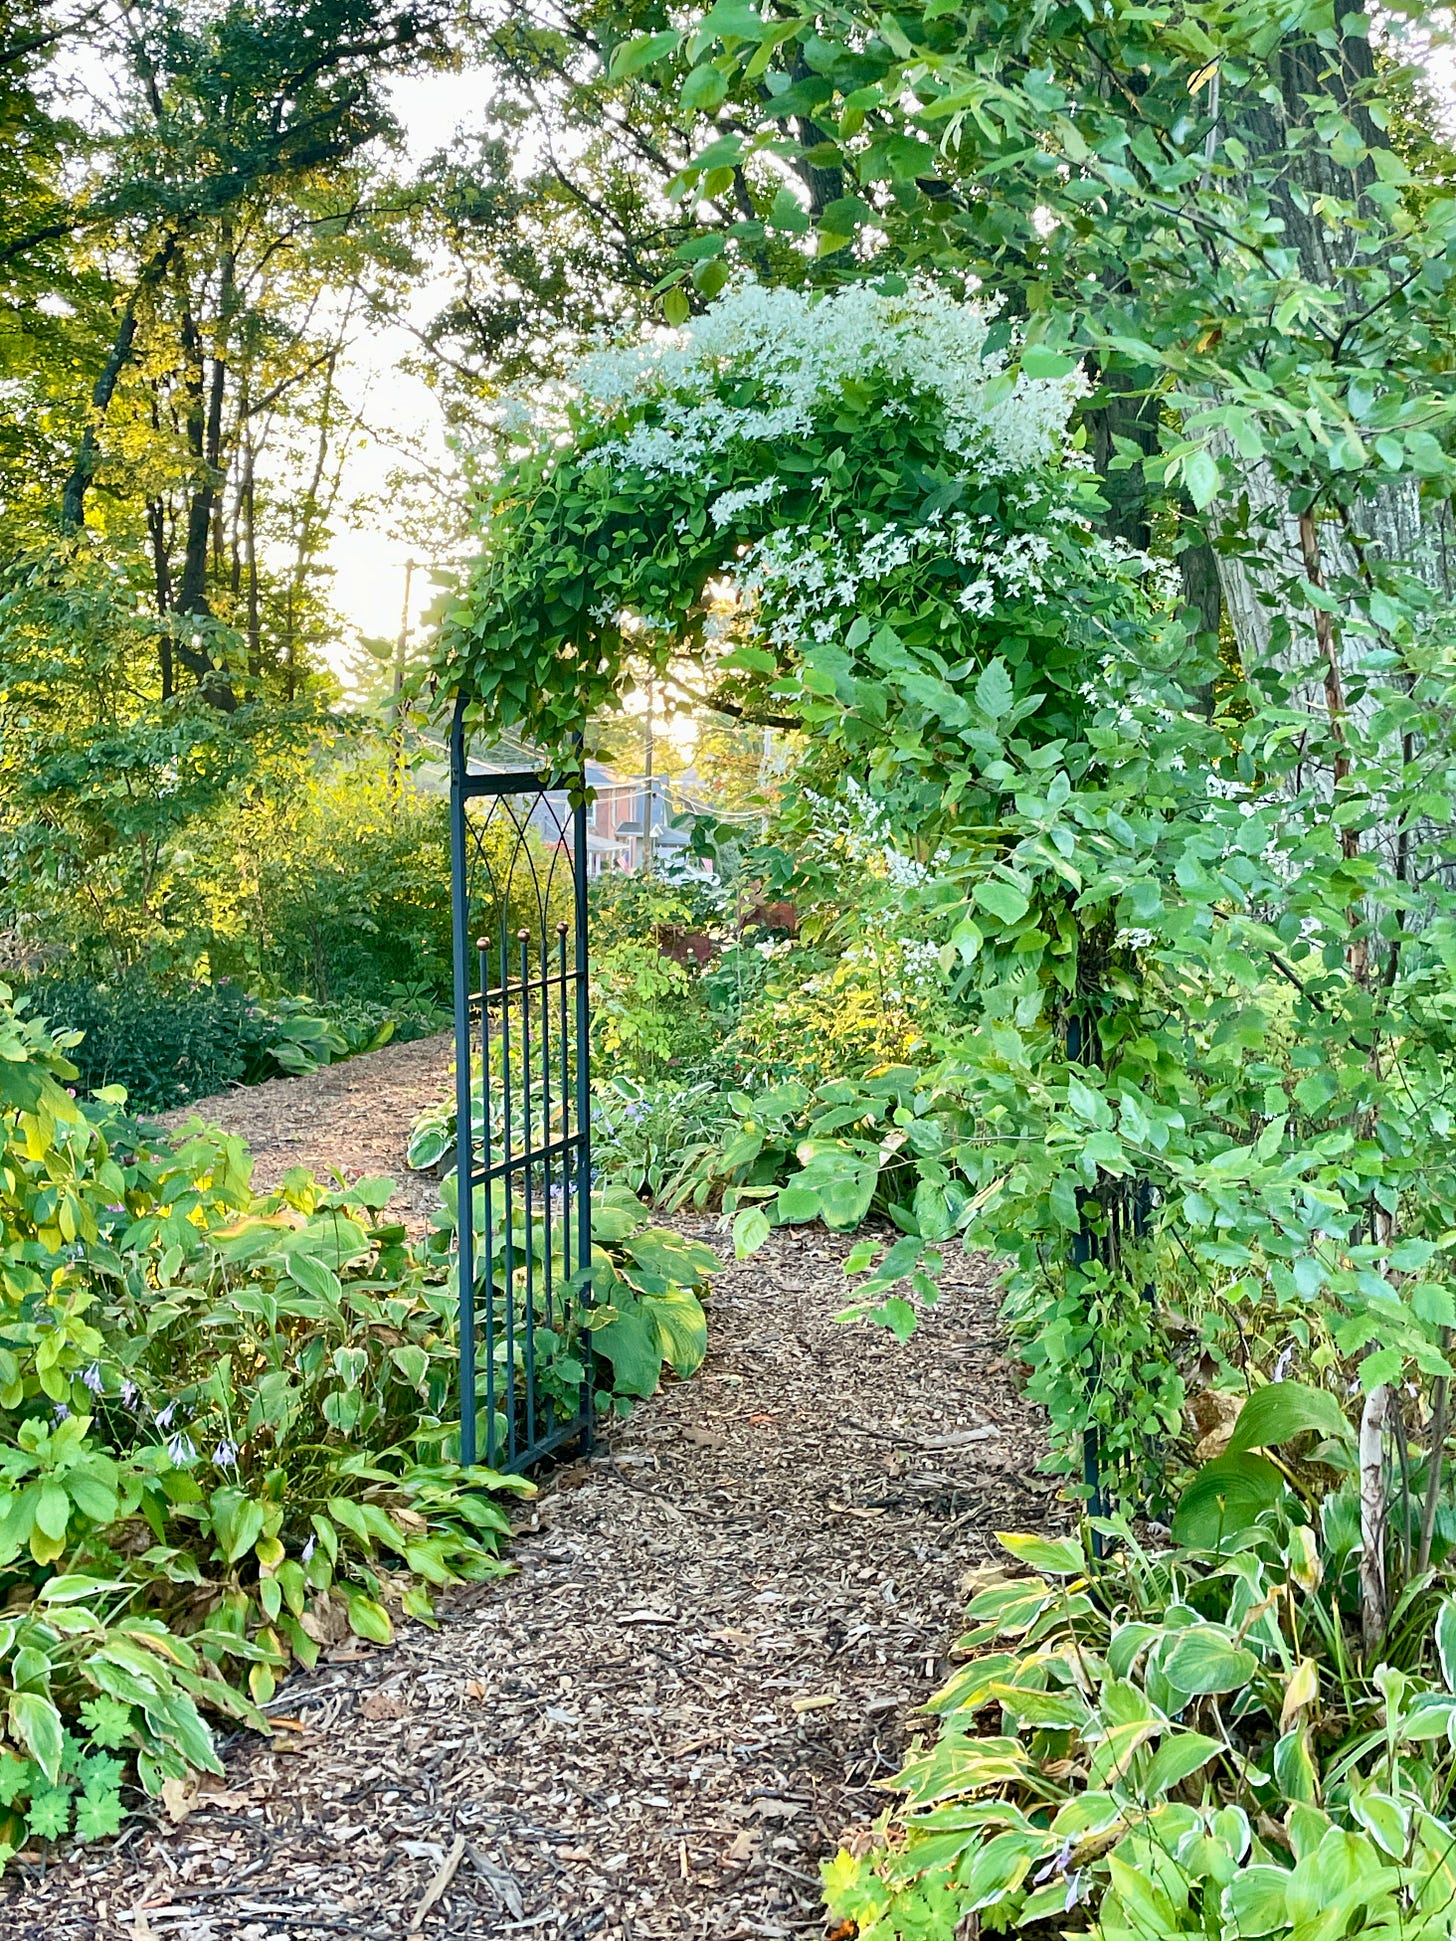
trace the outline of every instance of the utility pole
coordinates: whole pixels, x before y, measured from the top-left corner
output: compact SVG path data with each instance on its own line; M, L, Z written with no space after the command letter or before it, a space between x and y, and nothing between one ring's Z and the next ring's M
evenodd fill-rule
M654 809L654 782L653 778L654 740L655 684L649 680L646 688L647 704L645 739L643 832L643 869L650 871L652 864L652 844Z
M406 651L410 627L410 603L414 560L406 560L403 603L394 661L392 692L392 733L388 775L390 794L397 796L400 789L404 751L404 742L401 699L405 670Z

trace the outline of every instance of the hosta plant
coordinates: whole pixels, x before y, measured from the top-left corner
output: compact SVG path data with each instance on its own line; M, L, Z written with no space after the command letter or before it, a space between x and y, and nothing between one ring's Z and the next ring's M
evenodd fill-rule
M666 1365L681 1377L694 1373L707 1351L707 1323L701 1299L720 1264L712 1247L652 1222L648 1209L625 1187L609 1187L589 1197L592 1240L589 1275L580 1268L580 1229L574 1211L569 1225L558 1208L528 1210L519 1192L508 1199L502 1182L490 1185L490 1251L485 1250L487 1187L476 1187L477 1316L486 1311L482 1290L488 1276L494 1286L491 1391L497 1398L495 1423L481 1422L480 1447L503 1447L506 1437L505 1406L526 1363L528 1314L535 1386L567 1417L576 1412L584 1383L591 1383L598 1407L626 1414L634 1401L654 1393ZM441 1211L430 1242L432 1256L443 1264L451 1259L458 1203L454 1175L443 1183ZM478 1396L482 1404L487 1388L486 1367L480 1366Z
M495 1574L508 1523L497 1498L525 1482L455 1465L453 1304L441 1274L406 1249L403 1229L382 1218L389 1181L322 1184L300 1171L270 1195L255 1193L242 1144L198 1125L169 1140L129 1119L118 1094L77 1101L63 1045L0 994L0 1605L0 1848L70 1830L86 1838L114 1829L122 1774L134 1772L148 1790L216 1761L206 1715L264 1725L259 1710L284 1670L350 1633L386 1643L398 1612L430 1622L432 1588Z
M940 1725L933 1743L916 1746L893 1785L900 1799L872 1837L825 1869L829 1906L866 1941L914 1941L954 1932L1089 1930L1111 1941L1145 1941L1185 1933L1229 1938L1269 1934L1332 1941L1348 1933L1433 1936L1456 1932L1456 1827L1447 1816L1456 1757L1456 1604L1416 1588L1396 1611L1385 1656L1361 1667L1355 1604L1325 1572L1322 1543L1292 1497L1266 1510L1223 1549L1146 1552L1123 1525L1102 1526L1113 1555L1099 1563L1077 1538L1003 1537L1017 1575L993 1571L971 1600L961 1666L927 1706Z
M614 1072L611 1078L593 1083L593 1160L601 1178L650 1203L681 1204L681 1186L694 1176L695 1168L717 1150L726 1125L733 1124L730 1102L714 1077L700 1077L692 1082L638 1081Z

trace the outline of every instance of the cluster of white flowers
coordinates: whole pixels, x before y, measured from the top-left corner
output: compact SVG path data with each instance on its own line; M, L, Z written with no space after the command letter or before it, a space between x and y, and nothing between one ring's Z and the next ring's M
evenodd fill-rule
M945 981L941 968L938 947L923 940L885 937L848 944L840 953L833 967L810 976L798 986L802 994L811 998L839 1000L847 974L861 971L886 1005L897 1009L911 1006L943 990Z
M921 939L901 938L896 941L900 953L904 976L912 985L922 988L938 989L945 985L945 976L941 963L940 947L932 941Z
M749 548L733 573L742 598L758 607L764 633L775 645L792 646L806 639L835 638L844 619L864 607L864 589L886 582L897 570L920 559L950 559L967 575L958 600L964 610L979 617L990 616L997 604L1028 595L1036 605L1045 602L1051 584L1052 541L1044 532L1006 533L995 530L988 515L938 511L916 527L888 526L876 532L861 521L859 543L805 524L776 531Z
M649 332L635 347L604 347L583 358L572 375L582 398L608 416L651 401L650 417L597 449L606 458L659 475L692 475L733 439L773 441L806 435L820 404L840 395L847 380L877 373L939 403L949 452L974 460L982 476L1028 472L1060 450L1080 378L1011 377L1008 350L986 350L996 304L954 298L923 282L890 296L863 285L820 295L742 281L681 330ZM725 381L739 375L752 379L757 401L731 405L721 396Z
M753 485L722 493L710 504L709 511L715 526L721 527L742 511L770 500L780 488L781 481L769 475Z
M823 846L841 846L852 861L881 876L894 887L905 890L918 888L933 879L934 869L897 849L892 842L889 820L882 808L856 780L848 777L839 796L829 797L807 788L802 792L814 815L815 835ZM934 864L944 861L943 851L932 860Z

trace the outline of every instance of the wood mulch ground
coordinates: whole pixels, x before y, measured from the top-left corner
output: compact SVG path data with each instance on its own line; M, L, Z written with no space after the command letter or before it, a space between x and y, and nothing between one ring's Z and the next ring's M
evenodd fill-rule
M385 1049L329 1067L305 1079L279 1078L210 1098L162 1115L158 1123L176 1129L198 1116L247 1141L255 1155L254 1184L261 1190L273 1189L288 1170L301 1166L326 1176L335 1167L354 1177L387 1174L398 1183L388 1211L418 1232L427 1227L438 1200L438 1183L433 1174L410 1173L405 1164L405 1144L415 1119L451 1088L454 1063L454 1032L447 1032Z
M995 1530L1064 1527L1067 1513L1035 1469L1042 1437L1013 1390L996 1334L994 1286L980 1262L964 1261L910 1345L833 1320L845 1297L842 1238L801 1228L778 1232L753 1260L724 1269L712 1303L709 1360L693 1381L671 1384L606 1437L592 1460L559 1469L522 1511L513 1577L454 1598L437 1633L411 1627L389 1651L343 1642L278 1696L276 1737L235 1742L225 1784L200 1794L179 1824L157 1809L135 1820L118 1843L15 1862L0 1884L0 1933L9 1941L314 1941L331 1934L377 1941L477 1941L515 1935L550 1941L739 1941L813 1933L819 1926L818 1862L885 1803L876 1789L917 1727L915 1708L946 1672L964 1570L995 1555ZM212 1104L208 1113L256 1143L262 1179L303 1161L399 1175L409 1118L444 1082L449 1046L435 1039Z

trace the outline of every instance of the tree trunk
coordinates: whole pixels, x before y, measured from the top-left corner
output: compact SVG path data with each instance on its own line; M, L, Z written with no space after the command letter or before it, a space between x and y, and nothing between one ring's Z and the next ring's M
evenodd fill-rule
M1359 1432L1359 1458L1361 1534L1360 1584L1363 1640L1367 1654L1375 1653L1383 1638L1387 1621L1386 1544L1386 1499L1384 1434L1391 1400L1389 1388L1381 1384L1366 1397Z
M1276 170L1268 191L1249 189L1254 197L1265 193L1283 228L1282 245L1297 252L1299 274L1329 291L1347 288L1350 263L1338 251L1355 246L1319 217L1322 197L1350 201L1377 179L1368 158L1355 169L1335 163L1327 142L1314 139L1289 147L1294 130L1310 134L1313 119L1335 107L1347 114L1373 148L1383 141L1356 94L1374 76L1370 42L1364 35L1342 34L1334 51L1323 49L1310 34L1290 37L1271 58L1269 93L1247 88L1236 99L1225 93L1225 126L1249 154L1250 167ZM1272 626L1281 613L1303 632L1306 616L1292 614L1280 586L1301 577L1303 552L1298 518L1289 508L1288 489L1265 464L1235 458L1234 471L1250 507L1250 558L1222 549L1216 555L1219 580L1241 658L1247 669L1270 665ZM1403 479L1382 487L1360 506L1364 535L1375 558L1405 561L1442 594L1452 592L1450 513L1428 513L1421 505L1417 482ZM1359 557L1348 536L1321 530L1328 576L1341 576L1358 571ZM1231 456L1231 442L1215 439L1214 450ZM1234 527L1232 513L1224 512L1225 529Z
M246 450L246 467L242 506L245 579L246 583L248 655L250 672L261 677L262 666L259 581L256 545L255 451L250 438Z
M183 562L175 603L178 614L210 622L213 614L207 595L207 579L214 510L218 500L222 474L222 422L227 370L226 351L234 285L234 266L229 233L225 231L218 324L208 373L201 336L189 305L184 311L181 334L187 361L186 439L197 470L188 505ZM226 713L238 705L231 684L217 668L204 640L194 640L185 628L176 637L176 655L194 675L205 698Z
M71 473L63 489L60 520L62 532L75 532L85 524L85 500L99 460L99 443L96 431L97 422L106 415L122 372L132 356L138 324L138 306L143 296L158 283L165 274L175 249L175 240L169 237L148 263L126 305L111 350L92 390L92 417L86 425Z

